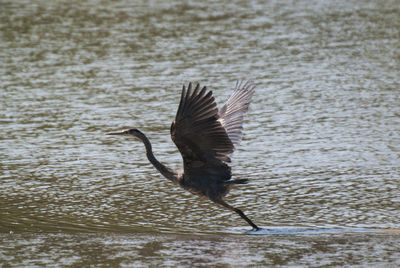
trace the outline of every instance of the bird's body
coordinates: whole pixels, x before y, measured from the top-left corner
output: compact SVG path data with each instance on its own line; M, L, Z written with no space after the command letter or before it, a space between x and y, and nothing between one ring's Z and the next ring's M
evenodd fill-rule
M181 98L175 121L171 124L171 137L182 155L183 161L183 170L172 170L161 163L154 157L150 141L143 133L136 129L131 129L120 132L107 133L111 135L131 135L137 137L144 143L149 161L168 179L193 193L207 198L216 203L236 212L255 229L259 229L251 220L246 217L242 211L229 205L222 199L229 191L233 184L247 184L247 179L232 180L231 167L226 163L230 162L230 156L239 144L242 136L243 116L248 109L251 98L254 92L254 85L250 83L237 83L234 92L225 105L218 111L212 92L205 87L201 88L199 84L193 90L191 82L187 89L183 86Z

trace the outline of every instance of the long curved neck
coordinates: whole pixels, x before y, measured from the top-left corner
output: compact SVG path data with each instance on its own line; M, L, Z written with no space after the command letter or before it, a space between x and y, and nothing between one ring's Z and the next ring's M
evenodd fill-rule
M175 183L178 183L178 174L171 169L167 167L157 160L154 155L152 150L152 146L148 138L142 133L141 134L143 135L137 136L144 144L146 149L146 154L148 159L159 172L165 177Z

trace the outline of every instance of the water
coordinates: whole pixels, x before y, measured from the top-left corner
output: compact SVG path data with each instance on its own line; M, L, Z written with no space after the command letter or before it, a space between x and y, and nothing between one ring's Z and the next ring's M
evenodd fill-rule
M0 118L0 263L5 266L65 265L148 266L197 266L334 265L399 265L400 193L400 89L399 1L254 1L211 1L206 3L171 1L112 1L53 1L1 1L0 96L1 109ZM244 125L245 133L240 147L233 156L233 173L236 178L249 178L250 184L236 187L226 199L229 203L243 209L252 220L267 230L258 235L247 232L250 228L237 216L176 187L160 176L145 158L143 145L133 140L106 136L104 132L137 126L150 137L157 158L175 169L181 167L181 159L169 136L169 129L177 108L181 86L191 81L200 82L213 90L219 106L227 99L237 79L251 79L257 84L257 90Z

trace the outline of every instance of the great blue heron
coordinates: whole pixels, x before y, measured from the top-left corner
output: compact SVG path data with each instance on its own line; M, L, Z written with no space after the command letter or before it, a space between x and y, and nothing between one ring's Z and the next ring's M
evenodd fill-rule
M256 230L261 229L249 219L241 210L230 205L222 199L234 184L246 184L248 179L231 179L231 169L227 164L230 160L230 156L239 144L242 136L243 115L247 112L251 98L254 93L255 84L237 82L233 93L224 106L218 111L212 92L205 87L201 89L198 83L193 91L191 82L187 89L183 86L180 103L175 120L172 124L170 130L172 139L181 153L183 160L183 170L174 170L167 167L158 161L153 154L150 141L142 132L134 128L118 132L105 133L111 135L124 135L133 136L141 140L145 146L148 159L161 174L171 181L191 192L208 198L212 201L239 214L244 220Z

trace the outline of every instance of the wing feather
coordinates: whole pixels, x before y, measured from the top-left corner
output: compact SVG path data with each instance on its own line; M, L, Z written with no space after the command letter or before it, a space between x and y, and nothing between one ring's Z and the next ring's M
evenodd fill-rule
M254 93L255 85L249 81L245 82L241 81L237 81L236 85L233 93L225 104L219 112L219 118L218 120L225 129L235 149L239 145L242 137L243 123L244 114L248 111L249 105L252 97Z
M225 173L229 168L224 162L230 162L229 156L233 151L233 145L225 129L218 119L218 110L213 96L212 91L208 91L206 87L200 88L199 83L193 91L191 82L187 89L183 86L180 103L175 120L171 127L171 135L174 142L183 156L184 161L185 171L193 167L193 165L205 167L225 167Z
M190 82L187 88L183 86L179 105L175 120L171 126L171 137L181 153L183 158L185 174L192 174L192 178L197 177L199 178L206 174L218 180L227 181L231 178L230 167L225 163L230 161L230 156L233 152L235 148L240 142L242 135L243 116L247 112L251 98L254 92L254 85L249 82L237 82L233 93L221 110L218 111L212 91L208 91L206 87L201 88L199 84L193 89Z

